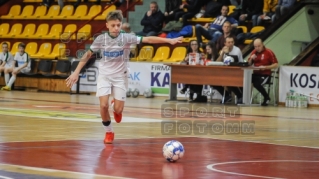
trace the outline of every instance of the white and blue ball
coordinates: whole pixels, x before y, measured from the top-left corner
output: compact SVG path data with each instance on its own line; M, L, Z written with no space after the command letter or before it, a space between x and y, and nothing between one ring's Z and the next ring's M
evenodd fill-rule
M175 140L171 140L164 144L163 149L163 155L166 160L170 162L175 162L180 159L184 156L185 150L183 146L180 142Z
M230 56L226 56L224 59L224 65L230 65L231 62L234 62L234 58Z

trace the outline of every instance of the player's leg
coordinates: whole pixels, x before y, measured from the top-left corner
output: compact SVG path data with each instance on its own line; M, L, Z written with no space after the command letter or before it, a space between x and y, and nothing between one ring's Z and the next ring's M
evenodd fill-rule
M0 66L0 78L2 76L2 72L4 72L4 67Z
M127 76L122 76L124 77L120 77L114 78L112 80L112 84L113 84L112 88L114 100L112 100L112 104L114 116L114 120L115 119L117 123L120 123L122 119L122 113L123 111L126 98L126 93L128 86L128 81Z
M97 91L96 96L99 97L100 103L100 114L102 119L102 123L106 131L104 142L105 143L112 143L114 139L114 132L112 127L111 120L109 112L109 97L111 93L111 85L108 79L104 76L99 76L98 78L97 87Z
M12 68L5 68L4 71L5 80L6 86L1 88L1 90L11 90L11 86L9 87L8 85L11 80L11 79L12 78L12 80L13 81L11 85L12 85L16 78L15 76L13 79L13 70ZM10 79L10 73L12 73L12 75Z

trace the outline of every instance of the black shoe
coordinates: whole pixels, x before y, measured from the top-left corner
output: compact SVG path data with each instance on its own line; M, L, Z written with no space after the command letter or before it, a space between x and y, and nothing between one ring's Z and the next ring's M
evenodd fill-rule
M260 105L263 106L268 106L269 102L270 102L270 98L265 98L262 104Z

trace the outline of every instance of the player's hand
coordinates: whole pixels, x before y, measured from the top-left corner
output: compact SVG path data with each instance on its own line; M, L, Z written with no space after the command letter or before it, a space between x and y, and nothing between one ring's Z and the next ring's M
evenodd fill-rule
M179 8L182 9L184 8L184 4L182 4L182 6L181 4Z
M258 69L259 67L261 71L268 69L265 67L267 66L259 66Z
M243 21L246 19L247 15L245 14L242 14L242 16L241 14L239 18L242 22Z
M78 81L79 75L80 74L78 74L74 72L74 73L69 76L66 80L66 83L67 87L71 87L70 88Z
M177 44L178 43L182 43L183 39L183 37L179 37L177 38L171 39L170 44L173 45Z
M164 16L168 16L168 13L166 12L165 11Z
M255 55L254 53L250 58L250 60L255 60L257 57L256 53Z
M222 50L224 53L229 53L229 47L225 46L224 46Z
M147 14L147 16L151 16L152 15L152 11L148 11Z
M172 11L168 14L171 15L175 12L173 11Z

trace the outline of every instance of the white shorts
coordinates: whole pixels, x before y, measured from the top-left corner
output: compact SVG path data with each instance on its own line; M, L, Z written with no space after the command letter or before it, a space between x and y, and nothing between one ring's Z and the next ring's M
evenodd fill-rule
M30 68L26 67L22 69L19 71L22 73L28 73L32 70Z
M112 94L114 98L121 101L125 101L126 99L126 93L128 86L128 79L127 75L125 75L118 77L109 77L101 75L98 76L97 87L97 91L96 96L99 97L108 95Z

